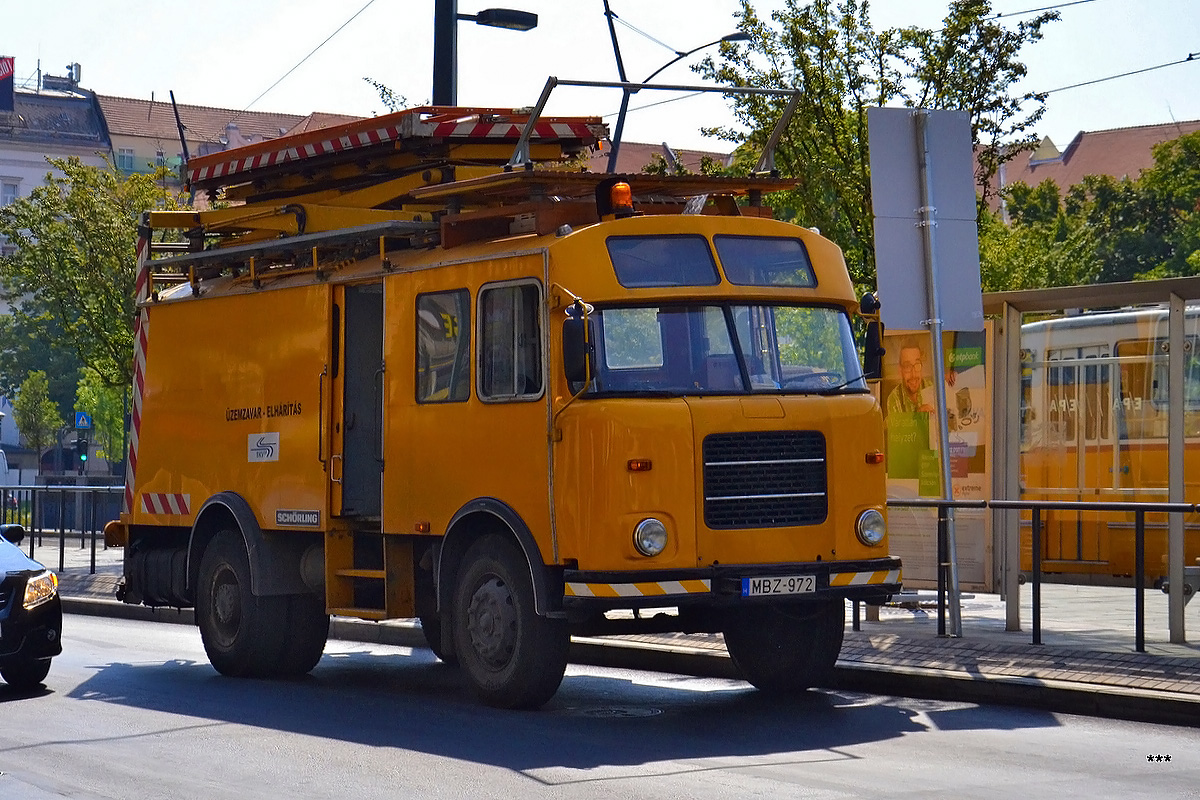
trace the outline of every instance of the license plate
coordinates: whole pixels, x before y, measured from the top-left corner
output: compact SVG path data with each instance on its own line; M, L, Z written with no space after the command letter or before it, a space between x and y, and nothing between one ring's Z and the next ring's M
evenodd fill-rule
M790 595L795 594L811 593L816 591L815 575L794 575L792 576L755 577L747 577L742 579L742 596Z

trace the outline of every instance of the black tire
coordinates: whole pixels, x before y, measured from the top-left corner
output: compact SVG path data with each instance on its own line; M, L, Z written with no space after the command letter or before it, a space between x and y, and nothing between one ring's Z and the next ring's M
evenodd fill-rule
M840 599L800 605L748 607L730 613L723 632L727 650L743 678L761 690L778 694L796 693L827 683L841 648L844 632L845 602Z
M452 646L452 639L448 643L443 637L441 616L435 613L419 615L422 632L429 648L440 660L449 665L458 665L458 659Z
M287 612L286 638L278 672L280 676L295 677L309 673L321 659L328 637L330 618L325 612L324 597L318 594L295 594L286 596Z
M49 672L51 663L50 658L40 660L32 660L12 663L0 670L0 676L12 688L18 690L28 690L41 686Z
M478 540L466 552L456 580L453 607L455 651L475 695L486 704L502 708L538 708L556 692L565 672L569 643L567 621L539 616L535 612L533 591L529 566L521 550L509 539L493 533Z
M217 534L207 547L201 560L195 613L205 650L211 663L221 674L233 677L271 677L282 674L288 614L288 598L284 596L258 597L252 594L248 556L241 535L234 531L225 530Z

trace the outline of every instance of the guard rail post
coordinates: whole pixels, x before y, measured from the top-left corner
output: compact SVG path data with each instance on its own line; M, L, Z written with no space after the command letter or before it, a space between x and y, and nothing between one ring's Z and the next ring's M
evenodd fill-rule
M1041 638L1040 599L1041 563L1041 521L1040 508L1034 506L1031 510L1032 516L1032 537L1031 541L1032 551L1032 608L1033 644L1038 645L1042 644Z
M58 527L59 549L59 573L65 569L65 519L66 489L60 487L58 493L59 497L58 510L58 519L59 523Z
M1140 508L1135 511L1135 613L1136 620L1135 635L1135 648L1137 652L1145 652L1144 627L1145 550L1145 512Z
M937 535L937 634L939 638L946 638L946 602L947 580L949 568L947 518L947 507L939 502L937 509L938 514Z
M96 549L98 518L96 498L97 496L95 489L89 489L89 501L90 521L89 530L91 542L90 565L90 574L95 574L96 570Z

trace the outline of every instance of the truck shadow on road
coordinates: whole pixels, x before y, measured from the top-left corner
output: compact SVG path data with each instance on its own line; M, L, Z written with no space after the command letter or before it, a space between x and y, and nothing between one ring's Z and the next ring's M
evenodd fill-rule
M735 758L739 765L831 761L857 758L842 749L938 728L1050 727L1059 724L1049 712L1023 711L1017 723L1012 712L966 704L881 697L850 692L810 691L793 698L770 697L738 681L572 666L554 698L539 711L501 711L474 703L457 669L438 662L429 651L417 649L405 655L351 647L328 651L310 677L289 681L230 679L217 675L209 664L187 661L97 664L95 675L71 691L69 697L378 747L418 751L511 769L550 784L647 774L681 766L662 762L688 761L688 769L720 768L724 759Z

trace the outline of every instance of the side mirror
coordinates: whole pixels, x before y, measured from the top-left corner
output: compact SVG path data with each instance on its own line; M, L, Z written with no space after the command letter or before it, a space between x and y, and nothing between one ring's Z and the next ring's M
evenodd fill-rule
M860 313L864 316L875 316L881 308L881 304L877 298L873 293L869 292L863 295L860 302Z
M589 381L593 375L592 368L593 350L586 336L588 321L585 317L568 317L563 324L563 355L565 376L570 384L583 384Z
M864 378L878 380L882 373L882 358L886 351L882 344L883 324L875 319L867 323L864 341Z
M23 540L25 533L23 526L19 524L5 524L0 526L0 537L15 545L19 545Z

